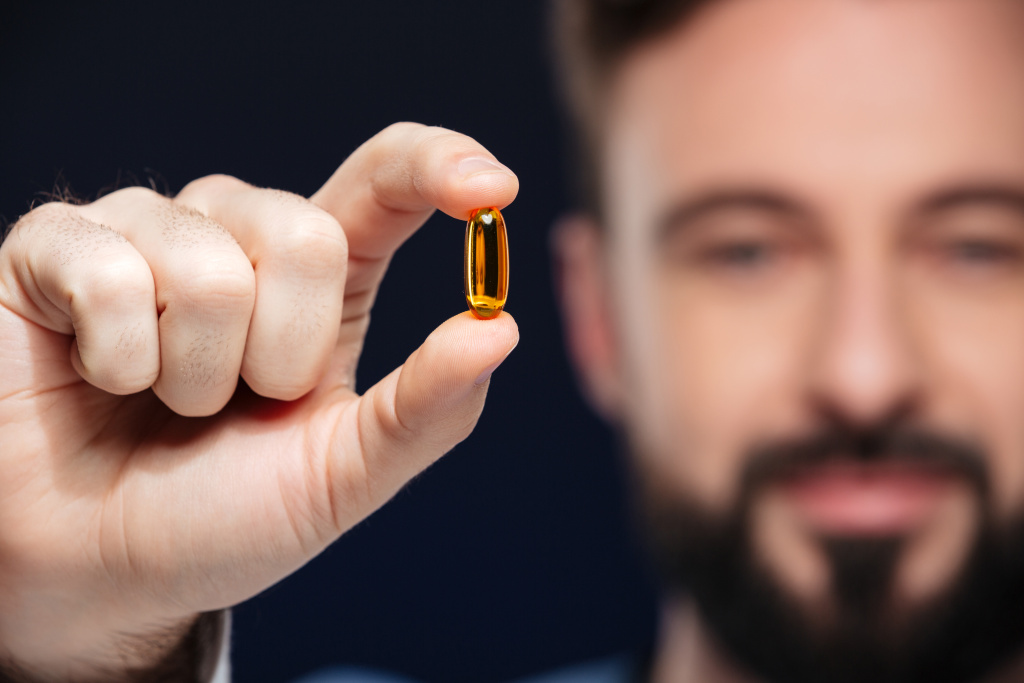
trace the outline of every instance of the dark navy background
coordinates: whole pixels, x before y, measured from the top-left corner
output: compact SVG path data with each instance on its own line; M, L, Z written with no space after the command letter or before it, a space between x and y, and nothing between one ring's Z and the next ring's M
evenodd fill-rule
M520 176L522 190L507 211L511 257L510 311L520 323L522 342L494 377L486 408L475 434L302 571L236 609L233 643L236 681L284 681L330 663L349 663L383 667L431 682L501 681L571 662L643 647L654 631L654 599L629 538L620 468L611 435L587 410L578 396L564 352L551 288L546 236L550 224L570 205L563 176L565 142L550 83L544 36L544 5L538 0L381 1L318 3L211 2L23 3L0 10L0 215L12 222L58 181L86 198L113 184L141 180L175 192L192 178L219 171L253 183L310 195L358 144L394 120L413 120L452 128L475 137ZM438 214L398 252L379 297L359 373L364 389L398 365L440 321L464 309L461 278L463 222Z

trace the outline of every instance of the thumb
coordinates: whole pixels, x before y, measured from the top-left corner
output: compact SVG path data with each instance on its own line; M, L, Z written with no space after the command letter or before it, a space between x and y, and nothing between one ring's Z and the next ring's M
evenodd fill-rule
M493 320L482 321L465 312L448 320L432 332L404 364L371 388L362 396L352 417L357 425L339 425L341 441L346 444L335 452L331 469L333 506L340 532L346 530L388 500L407 482L472 433L483 409L490 375L515 347L519 338L518 328L513 318L505 312ZM355 435L359 443L349 441Z

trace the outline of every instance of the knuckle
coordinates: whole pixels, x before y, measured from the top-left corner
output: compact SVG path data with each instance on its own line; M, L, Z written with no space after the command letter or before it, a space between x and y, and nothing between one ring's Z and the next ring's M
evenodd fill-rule
M453 151L461 151L461 148L453 148L453 143L459 142L463 136L441 128L433 127L425 127L414 137L413 148L414 157L431 157L439 154L446 155L454 155Z
M77 303L88 307L122 307L125 301L136 301L153 300L155 288L151 273L147 265L132 254L113 254L106 255L101 266L89 269L78 282L70 283L68 295L74 312Z
M397 123L384 130L392 147L400 153L396 157L414 165L420 165L426 159L440 159L459 158L467 153L479 149L479 145L471 138L460 133L438 126L430 126L414 123Z
M31 230L47 226L51 227L62 226L82 220L79 215L74 205L58 201L52 201L37 206L19 218L10 228L10 233L26 234Z
M414 134L429 127L422 124L413 122L403 121L390 124L378 134L377 138L396 139L401 139L410 134Z
M65 266L77 263L85 263L87 269L94 269L101 259L123 259L126 255L127 238L108 226L89 220L77 207L56 203L41 206L20 220L12 229L25 246L29 255Z
M225 174L212 174L191 181L179 192L177 199L181 199L194 194L210 195L208 194L224 194L241 189L245 189L250 187L247 183L233 176Z
M167 198L150 188L141 186L130 186L118 190L106 196L132 200L151 201L156 200L162 202L167 201Z
M173 286L173 297L180 303L185 303L200 309L216 309L235 310L246 307L251 309L255 299L255 276L251 266L244 258L226 258L206 259L191 264L187 271L181 272Z
M18 223L44 222L59 219L66 219L74 210L74 206L63 202L54 201L38 205L19 219Z
M348 255L348 246L346 237L339 223L329 214L314 207L299 212L274 238L274 253L285 259L301 263L304 269L315 267L337 269L338 265L347 261Z
M463 155L469 150L475 150L479 148L478 144L470 138L460 133L439 127L423 127L416 136L414 145L418 153L430 155L440 155L454 157L459 157Z
M119 206L141 206L162 205L170 201L167 197L147 187L135 186L120 189L98 199L95 203L112 204Z

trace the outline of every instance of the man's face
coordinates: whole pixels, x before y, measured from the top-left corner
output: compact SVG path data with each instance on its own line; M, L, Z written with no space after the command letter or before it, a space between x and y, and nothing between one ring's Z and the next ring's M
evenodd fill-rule
M810 632L840 634L856 616L899 637L899 626L941 603L965 583L969 564L996 551L1024 514L1024 5L1016 0L733 0L712 4L687 24L633 52L613 79L603 148L608 354L592 353L583 370L604 377L606 404L627 433L654 516L693 511L707 528L729 529L749 570L793 607Z

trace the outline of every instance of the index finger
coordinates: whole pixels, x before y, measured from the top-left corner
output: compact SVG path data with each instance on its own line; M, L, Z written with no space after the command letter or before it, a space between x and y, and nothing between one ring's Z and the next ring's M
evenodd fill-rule
M370 301L394 251L425 222L435 208L458 219L466 220L473 209L488 206L503 208L514 199L518 191L518 178L472 138L446 129L411 123L398 123L387 128L359 147L310 199L333 215L345 231L349 247L349 269L346 288L346 299L368 293ZM345 310L346 318L355 311Z

